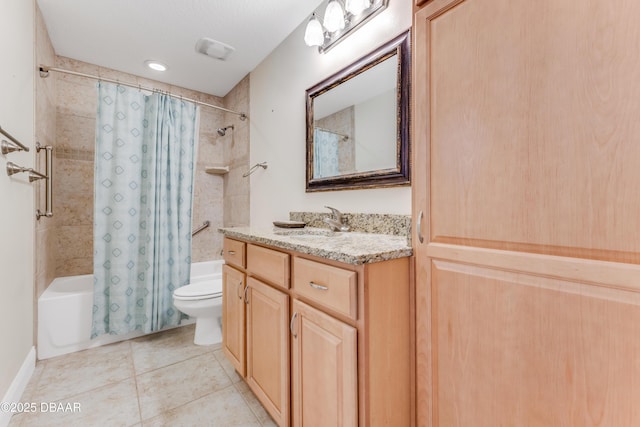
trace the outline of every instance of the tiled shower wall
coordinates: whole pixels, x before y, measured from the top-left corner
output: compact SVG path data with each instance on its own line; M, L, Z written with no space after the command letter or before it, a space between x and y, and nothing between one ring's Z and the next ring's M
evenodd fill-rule
M54 146L54 217L40 220L37 231L37 262L43 266L36 284L38 297L54 277L90 274L93 270L93 187L95 124L97 101L96 81L87 78L52 72L47 79L38 78L38 109L37 113L38 135L48 135L43 142ZM193 228L208 220L211 226L193 238L192 257L195 262L221 258L222 236L216 229L228 225L249 225L249 181L240 177L248 163L249 131L248 121L241 121L238 116L208 107L201 107L198 153L194 192ZM223 98L173 86L75 60L55 55L41 17L38 26L38 39L37 56L40 63L80 72L133 83L166 91L176 95L239 111L249 111L249 77L244 79ZM222 176L206 174L205 168L212 165L230 165L230 173ZM217 128L233 124L236 128L222 137L217 134Z
M42 218L36 222L35 231L36 235L35 254L36 265L35 270L35 290L34 294L36 301L55 276L55 218ZM37 141L44 145L55 145L56 125L56 79L42 79L36 76L36 98L35 102L36 108L35 132ZM36 64L47 64L55 62L55 53L45 27L44 21L39 9L36 6ZM35 207L45 210L45 182L41 180L34 183L36 202ZM41 151L34 163L41 172L45 170L45 153Z
M225 126L234 124L234 130L222 137L224 157L230 170L224 181L224 227L249 225L250 218L249 211L249 179L241 176L249 170L249 119L241 120L239 116L225 112ZM236 111L249 112L249 97L250 77L246 75L224 99L226 108Z

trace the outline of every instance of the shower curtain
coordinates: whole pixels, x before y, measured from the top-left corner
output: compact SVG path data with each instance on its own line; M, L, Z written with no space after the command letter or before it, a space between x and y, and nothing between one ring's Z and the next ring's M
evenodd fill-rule
M316 128L314 132L314 178L319 178L335 176L339 175L339 159L338 155L339 151L339 144L340 136L334 133L321 129Z
M96 124L94 230L94 297L92 338L104 334L124 334L136 330L147 333L180 323L181 314L172 304L173 289L189 283L191 258L191 224L198 109L196 105L158 92L147 97L138 90L99 82L98 87L98 108Z

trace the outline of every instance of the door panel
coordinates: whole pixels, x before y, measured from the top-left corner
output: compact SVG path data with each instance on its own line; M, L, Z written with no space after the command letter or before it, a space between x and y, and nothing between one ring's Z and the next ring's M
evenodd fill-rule
M223 349L228 358L241 376L244 377L246 373L245 358L245 305L244 301L245 279L245 274L227 265L223 265L223 315L222 319L223 337Z
M636 425L640 420L640 408L631 397L640 395L640 310L640 295L632 292L602 289L594 286L548 278L443 261L432 261L433 307L438 316L434 326L434 383L438 384L435 400L437 426L488 426L504 425L551 426L558 425L591 426L599 425L616 426Z
M357 395L357 333L356 329L295 299L292 312L297 313L293 327L294 336L292 340L293 386L292 394L293 408L293 426L313 427L332 426L341 427L358 426L357 411L358 404Z
M249 287L247 310L247 382L258 398L279 426L284 427L289 426L289 337L288 328L289 296L255 279L250 277L247 282Z
M640 30L629 18L640 16L640 3L626 0L607 2L593 1L466 0L428 21L429 51L431 149L431 241L618 261L640 262L640 200L636 191L640 178L640 144L635 143L640 132L640 81L637 77L640 58L631 47L640 45Z

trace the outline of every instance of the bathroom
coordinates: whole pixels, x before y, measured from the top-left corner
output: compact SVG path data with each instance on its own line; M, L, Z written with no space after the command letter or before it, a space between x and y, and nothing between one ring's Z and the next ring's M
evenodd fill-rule
M15 211L5 219L11 222L2 231L3 240L17 240L3 259L3 280L13 297L3 303L3 325L20 325L2 332L4 345L0 359L3 363L1 389L7 396L21 366L36 362L33 352L37 335L37 300L55 278L90 274L93 267L93 184L96 95L96 82L86 78L52 72L45 79L34 71L41 64L155 88L238 112L246 112L248 119L243 121L237 114L201 106L192 224L194 229L209 220L209 227L193 237L192 256L194 262L221 260L222 237L217 228L248 225L269 227L273 220L288 219L291 211L325 211L324 205L337 206L343 211L409 215L411 208L411 187L305 193L305 90L411 27L411 1L394 0L382 14L336 46L330 54L321 55L302 41L309 14L322 4L318 1L306 2L305 8L298 6L297 23L288 22L291 34L276 34L271 51L252 69L236 73L237 82L221 97L160 82L151 77L160 74L143 70L137 75L69 57L56 52L39 2L12 2L11 11L3 19L3 40L17 40L6 47L17 56L11 74L2 76L4 92L12 89L11 103L4 106L2 127L19 139L31 142L29 127L34 128L33 147L36 141L53 147L53 217L36 219L30 213L45 206L45 186L17 184L6 188ZM45 170L44 156L31 153L13 153L5 159ZM205 168L219 165L230 167L228 173L220 175L206 173ZM247 178L242 176L253 164L267 162L269 169L259 169ZM28 71L32 79L16 83L11 77ZM223 137L216 131L232 124ZM162 49L146 55L160 57ZM288 14L287 9L280 5L279 14ZM260 17L262 12L256 9L252 16ZM25 51L31 52L36 58L29 58ZM381 199L390 202L381 206Z
M31 150L2 154L0 161L14 175L0 177L0 390L0 425L288 425L639 426L640 335L640 226L638 117L640 113L638 2L627 0L596 1L550 0L388 0L388 6L324 53L304 42L313 11L321 18L330 1L182 2L191 11L177 14L174 2L153 0L93 2L83 17L77 0L5 0L0 20L3 65L0 69L0 139L11 136ZM192 230L210 222L193 240L194 262L221 262L228 304L223 312L227 341L216 345L194 345L194 324L38 361L38 300L55 279L91 274L95 81L65 73L39 73L40 64L83 73L154 89L224 108L201 107ZM331 79L368 66L358 59L381 52L410 29L411 61L399 61L413 78L398 97L397 119L411 109L410 145L398 143L399 152L410 153L411 182L376 181L367 189L313 177L313 128L308 101L337 82ZM120 72L106 59L119 51L112 42L103 47L88 35L101 24L125 25L113 4L136 6L147 29L156 14L163 25L191 27L189 17L206 20L204 33L226 27L242 31L226 64L257 45L266 49L220 90L187 88L189 83L163 83L159 73L144 68L144 60L159 60L172 41L164 27L146 48L139 38L120 38L123 53L131 45L137 53ZM95 59L81 59L55 46L58 35L46 9L63 10L65 18L83 28L73 35ZM397 258L370 257L395 236L380 238L389 224L360 234L362 223L391 217L404 219L404 239ZM36 151L36 142L53 148L52 217L47 217L47 187L36 173L47 172L46 152ZM191 68L193 79L204 70L209 82L219 84L216 61L201 56L202 66ZM296 220L324 230L274 231L273 223ZM200 33L186 44L185 55L198 55L193 48ZM252 31L276 21L263 35ZM181 60L167 64L169 76ZM327 277L330 287L312 275Z

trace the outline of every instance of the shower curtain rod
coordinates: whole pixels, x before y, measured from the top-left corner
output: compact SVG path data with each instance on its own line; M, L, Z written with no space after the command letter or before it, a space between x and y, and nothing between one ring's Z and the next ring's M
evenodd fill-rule
M327 129L320 127L314 126L314 130L315 129L327 132L327 133L331 133L342 137L344 140L348 140L350 136L340 133Z
M129 83L103 77L82 73L64 69L42 65L39 66L40 77L44 78L48 77L50 71L63 73L92 79L134 88L141 90L164 93L175 98L179 98L182 100L195 103L195 104L220 110L240 116L241 121L247 118L246 114L242 112L238 112L211 104L206 103L196 100L172 94L169 92L154 88L150 88L137 84Z

